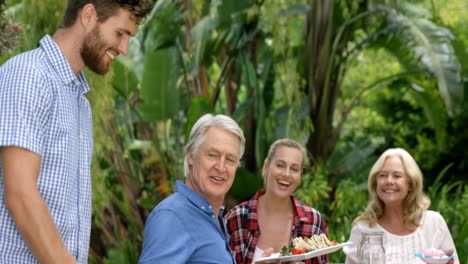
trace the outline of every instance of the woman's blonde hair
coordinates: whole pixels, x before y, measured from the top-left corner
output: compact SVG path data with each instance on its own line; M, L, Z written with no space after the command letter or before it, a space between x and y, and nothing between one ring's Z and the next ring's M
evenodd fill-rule
M368 190L370 194L370 200L366 209L353 221L353 225L362 220L367 221L370 226L374 226L383 214L385 206L383 202L378 196L376 192L378 174L381 170L387 158L391 156L396 156L401 159L405 173L408 178L408 193L403 202L404 219L403 220L405 225L410 228L413 226L419 226L420 219L423 213L430 206L430 199L423 193L423 176L421 171L413 157L405 150L401 148L392 148L385 151L374 164L370 172L368 179Z
M302 153L301 170L304 168L304 164L306 157L306 152L304 148L301 144L294 140L288 138L284 138L282 139L276 140L270 147L268 154L264 162L264 164L269 164L275 155L276 154L276 150L280 147L286 147L296 149L300 151ZM262 171L262 175L264 183L265 187L267 182L267 177L268 175Z

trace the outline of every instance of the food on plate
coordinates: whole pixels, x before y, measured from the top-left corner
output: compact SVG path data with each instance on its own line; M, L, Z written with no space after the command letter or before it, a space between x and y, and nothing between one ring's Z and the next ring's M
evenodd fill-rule
M318 235L314 235L310 238L306 237L305 238L299 237L293 238L292 245L288 247L284 246L281 252L281 256L293 255L306 253L314 250L326 248L332 246L337 245L336 241L330 241L325 234L321 233L323 234Z
M431 248L427 248L429 249L425 249L421 252L424 257L440 258L444 258L447 257L447 256L444 251L440 250L441 249Z

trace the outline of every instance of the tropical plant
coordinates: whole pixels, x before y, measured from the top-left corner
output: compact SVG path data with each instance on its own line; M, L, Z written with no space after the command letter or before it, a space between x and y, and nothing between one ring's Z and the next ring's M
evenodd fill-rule
M361 1L344 3L343 1L311 1L308 13L308 21L304 48L305 52L303 76L306 81L304 91L307 96L310 109L309 115L313 126L307 145L309 150L316 159L328 160L334 151L344 125L352 109L365 95L387 86L397 88L410 87L405 91L424 107L426 115L435 131L441 147L443 145L445 120L440 114L444 112L431 92L433 82L437 79L439 91L444 99L447 112L451 115L460 108L463 91L460 79L460 68L449 42L454 37L446 29L438 26L429 20L423 9L402 1L383 2L377 1ZM373 49L387 49L400 63L403 69L368 81L350 90L342 90L350 62L360 54L360 50L367 47ZM330 176L330 185L335 186L339 177ZM354 168L346 167L345 171Z
M168 1L159 1L155 11L154 27L146 27L145 42L150 43L149 48L161 55L145 57L147 62L157 60L164 61L165 66L151 68L167 70L163 75L148 74L144 76L159 76L151 81L143 81L142 93L149 104L144 103L141 108L143 113L169 113L165 118L174 116L177 97L176 91L192 97L200 95L207 97L212 106L203 111L216 109L233 115L242 123L248 142L255 142L248 145L244 164L249 171L256 172L261 165L269 143L279 136L293 136L306 139L308 149L314 159L327 161L335 149L343 126L353 107L367 94L382 87L409 87L408 93L423 106L442 147L444 139L445 118L439 118L442 106L434 103L439 99L430 92L436 82L449 116L459 111L463 96L460 68L451 44L453 36L447 29L437 25L430 20L430 15L418 6L402 1L383 2L362 0L353 2L341 1L311 1L307 4L297 2L277 11L276 20L262 18L263 10L271 11L270 5L285 3L279 0L266 3L262 1L225 1L219 0L190 5L186 2ZM400 62L402 70L368 82L350 92L342 89L348 67L364 48L385 48ZM296 38L294 43L283 49L281 54L275 53L274 45L282 45L271 30L271 25L279 24L281 20L291 20L306 15L304 37L302 42ZM298 83L288 83L291 89L286 96L277 79L275 68L284 63L291 54L295 57L295 64L301 78L290 77ZM188 18L183 28L180 20L174 21L169 19L181 18L181 5L187 6ZM299 134L284 128L296 124L306 129L305 133ZM159 80L168 80L167 85L152 85ZM159 105L173 106L172 111L161 109ZM149 65L157 66L159 62L153 62ZM287 36L286 40L290 40L295 36ZM297 34L297 27L291 34Z
M176 122L153 124L142 121L137 106L139 91L137 87L137 77L122 64L115 60L112 68L112 72L103 79L92 74L88 73L88 80L101 89L92 92L90 100L93 104L94 124L101 129L95 132L96 146L93 167L93 205L93 226L90 253L90 263L136 263L141 251L144 223L152 208L160 201L172 193L174 177L180 170L179 163L173 161L177 147L177 141L163 140L168 139L169 129L173 130L171 125L178 126Z

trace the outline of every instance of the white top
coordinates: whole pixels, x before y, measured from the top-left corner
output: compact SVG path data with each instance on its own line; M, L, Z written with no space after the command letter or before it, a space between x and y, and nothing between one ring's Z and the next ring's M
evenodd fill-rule
M433 247L439 249L444 250L454 249L455 264L460 264L451 234L443 217L437 212L427 210L423 215L420 226L413 232L407 235L400 236L390 233L378 224L372 227L368 226L367 222L361 221L353 226L349 240L354 244L343 248L346 258L346 264L357 264L357 248L361 239L362 233L377 232L383 232L383 245L385 252L385 264L421 264L425 263L413 255L419 253L424 249ZM435 245L431 245L433 240Z

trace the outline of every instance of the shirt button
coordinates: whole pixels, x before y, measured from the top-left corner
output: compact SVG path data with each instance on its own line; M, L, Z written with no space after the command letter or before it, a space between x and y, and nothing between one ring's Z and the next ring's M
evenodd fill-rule
M212 209L211 205L209 205L208 208L211 209Z
M216 215L212 214L212 218L215 218L215 216Z
M205 209L204 205L203 207L202 205L202 209Z
M80 169L79 173L80 171L80 175L83 175L84 173L83 169Z

